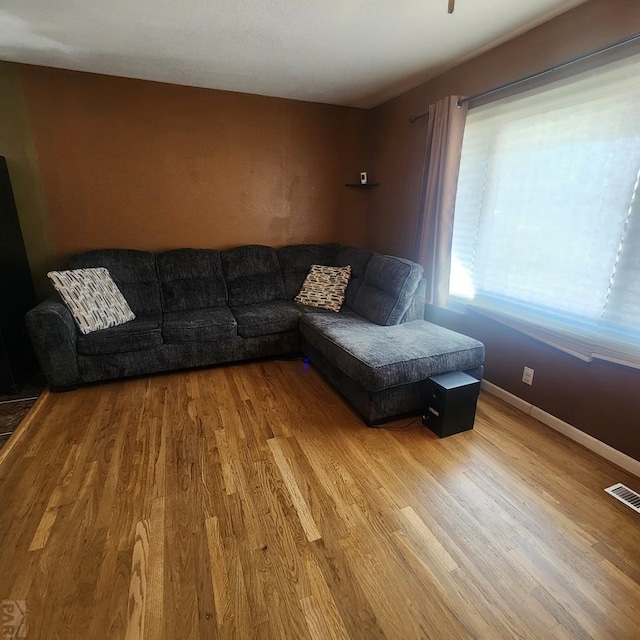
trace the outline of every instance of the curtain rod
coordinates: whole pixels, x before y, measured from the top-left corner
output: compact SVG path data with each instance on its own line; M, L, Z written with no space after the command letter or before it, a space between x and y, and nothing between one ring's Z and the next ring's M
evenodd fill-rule
M458 107L464 104L493 94L563 69L577 63L606 53L633 42L640 40L640 32L601 48L538 72L533 73L513 81L504 84L483 92L458 100ZM428 112L408 117L411 124L429 115Z

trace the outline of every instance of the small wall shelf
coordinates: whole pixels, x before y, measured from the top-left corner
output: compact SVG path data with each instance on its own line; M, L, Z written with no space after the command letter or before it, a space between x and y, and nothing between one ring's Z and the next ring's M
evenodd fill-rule
M351 187L355 188L368 189L373 188L380 185L381 184L377 182L375 183L364 183L366 184L358 183L345 183L346 188L347 187Z

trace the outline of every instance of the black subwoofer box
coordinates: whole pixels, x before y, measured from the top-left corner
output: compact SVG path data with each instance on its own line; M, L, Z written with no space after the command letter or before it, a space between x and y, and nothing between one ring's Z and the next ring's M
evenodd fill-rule
M423 424L428 427L440 437L444 437L472 429L474 423L477 400L480 390L480 381L462 372L453 372L430 377L427 381L427 391L426 406L423 416Z

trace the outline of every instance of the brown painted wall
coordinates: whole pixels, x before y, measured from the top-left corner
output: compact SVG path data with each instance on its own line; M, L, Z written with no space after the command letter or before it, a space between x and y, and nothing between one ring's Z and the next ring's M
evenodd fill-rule
M20 78L17 65L0 61L0 151L0 155L6 157L24 242L37 293L42 297L48 289L45 273L51 266L54 261L54 246L36 156L27 118Z
M95 247L125 247L155 250L179 247L226 247L249 243L276 245L301 242L337 241L362 245L365 238L366 201L363 194L343 187L345 181L357 176L366 112L360 110L37 67L22 66L21 73L58 257Z
M640 4L635 0L593 0L376 108L372 114L370 141L372 153L370 167L382 184L371 195L369 214L368 243L372 249L411 257L418 213L424 138L427 123L423 120L411 126L408 122L409 115L424 113L428 104L450 94L472 95L563 61L640 31ZM488 380L635 458L640 460L640 439L638 435L640 408L640 371L601 362L585 363L497 323L474 314L463 315L430 309L428 318L482 340L487 347L486 376ZM530 387L520 382L524 364L535 369L534 385Z

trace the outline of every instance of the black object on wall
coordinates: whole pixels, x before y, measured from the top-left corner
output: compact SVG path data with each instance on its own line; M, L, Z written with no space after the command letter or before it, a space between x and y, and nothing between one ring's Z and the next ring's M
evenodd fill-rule
M18 386L28 378L37 368L36 360L24 319L25 313L36 305L36 300L26 253L7 166L6 159L0 155L0 391L15 392Z

